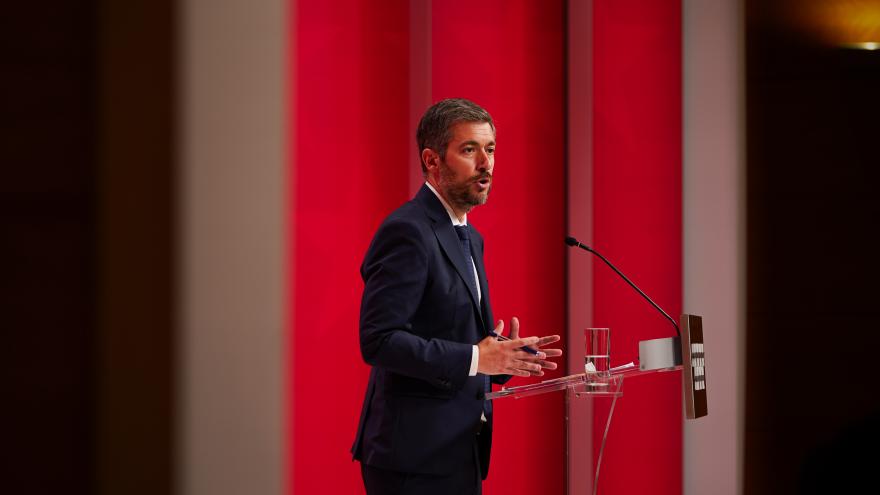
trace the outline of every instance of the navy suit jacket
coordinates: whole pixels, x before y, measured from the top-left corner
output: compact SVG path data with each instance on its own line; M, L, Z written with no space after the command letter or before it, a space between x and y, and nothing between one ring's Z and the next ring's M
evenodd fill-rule
M468 376L473 346L487 336L493 321L483 260L483 241L478 232L470 226L472 257L477 270L482 298L481 303L465 278L473 279L473 267L465 257L447 212L437 196L424 185L414 198L393 212L381 225L373 239L361 267L361 274L365 284L360 312L360 346L363 358L372 367L352 453L355 459L375 467L402 472L444 475L459 469L472 457L476 429L480 425L486 379L484 375ZM492 415L490 411L479 438L479 453L483 479L487 476L491 443ZM510 376L492 376L493 383L504 383Z

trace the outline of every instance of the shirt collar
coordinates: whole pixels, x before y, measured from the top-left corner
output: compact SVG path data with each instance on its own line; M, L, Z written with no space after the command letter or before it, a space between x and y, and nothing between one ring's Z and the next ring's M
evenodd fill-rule
M440 201L444 207L449 216L451 221L454 226L467 226L467 214L465 214L462 221L460 221L452 209L439 193L435 189L431 184L426 181L425 184L436 196Z

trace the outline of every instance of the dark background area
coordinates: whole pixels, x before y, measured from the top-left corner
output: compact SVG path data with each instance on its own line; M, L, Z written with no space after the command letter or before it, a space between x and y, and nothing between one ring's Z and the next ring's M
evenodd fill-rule
M0 281L3 395L0 494L164 494L172 491L173 251L173 34L172 1L48 0L40 2L7 2L0 17L0 149L4 171L0 183Z
M873 465L878 459L880 404L876 358L880 342L880 305L876 288L880 277L880 123L880 52L835 47L790 24L798 2L749 0L747 4L746 54L747 148L747 308L745 455L744 494L820 493L856 493L876 484Z
M96 45L94 6L55 1L40 6L19 2L4 7L0 29L3 70L0 82L3 178L0 187L2 286L3 327L2 362L5 385L2 412L4 434L2 491L8 493L49 493L69 488L78 494L93 486L95 424L91 421L96 409L95 368L97 307L97 174Z

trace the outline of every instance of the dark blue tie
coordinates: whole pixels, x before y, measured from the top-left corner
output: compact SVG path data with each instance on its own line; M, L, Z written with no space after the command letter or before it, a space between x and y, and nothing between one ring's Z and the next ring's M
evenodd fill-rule
M475 277L473 275L472 259L470 245L470 237L468 227L465 225L460 225L454 227L460 243L463 253L465 257L466 269L467 274L465 278L475 297L477 294Z
M470 276L465 277L468 283L476 296L477 293L475 276L472 275L474 271L472 263L470 244L470 236L468 226L455 226L455 230L458 237L464 254L467 267L467 271ZM483 404L483 410L486 417L488 418L492 411L492 402L487 400ZM484 379L484 392L489 393L491 389L490 379L488 375L482 375Z

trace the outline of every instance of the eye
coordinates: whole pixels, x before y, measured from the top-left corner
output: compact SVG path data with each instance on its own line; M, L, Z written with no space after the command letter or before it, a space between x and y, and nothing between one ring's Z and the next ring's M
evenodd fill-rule
M473 153L475 150L475 148L471 146L467 146L463 148L463 152L466 153Z
M495 150L495 146L486 148L486 153L491 155L494 154Z

